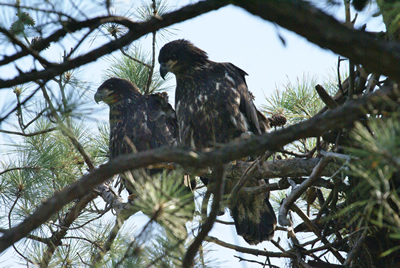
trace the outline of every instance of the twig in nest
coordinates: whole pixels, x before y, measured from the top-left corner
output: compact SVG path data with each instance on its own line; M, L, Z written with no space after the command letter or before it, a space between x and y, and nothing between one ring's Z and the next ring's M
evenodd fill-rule
M308 217L296 204L292 204L291 207L302 219L306 224L314 233L317 237L319 237L322 242L326 245L330 244L330 242L322 235L320 230L312 223ZM329 251L337 258L339 262L344 263L345 260L340 254L337 250L332 247L328 247Z
M307 179L297 187L291 193L287 198L283 200L282 204L279 210L279 214L278 219L279 224L283 226L287 226L291 225L290 221L287 218L287 214L291 206L301 195L304 192L312 185L317 178L319 178L323 170L327 164L328 162L328 158L324 157L325 158L322 158L318 164L313 170L312 174L310 175L308 179Z

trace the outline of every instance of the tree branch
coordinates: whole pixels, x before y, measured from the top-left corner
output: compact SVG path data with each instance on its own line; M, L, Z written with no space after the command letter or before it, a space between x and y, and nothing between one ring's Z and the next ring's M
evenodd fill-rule
M308 187L312 185L315 180L321 176L322 171L328 162L328 158L322 158L318 164L314 169L311 175L302 183L299 186L292 190L291 194L285 199L283 201L280 207L279 212L278 220L279 224L283 226L287 226L291 225L291 223L287 218L287 214L290 208L294 203L301 195L303 193L308 189Z
M207 235L212 228L214 224L219 211L220 204L222 199L225 181L225 174L224 167L221 165L215 168L214 171L217 175L216 174L217 180L212 184L213 194L213 202L211 206L211 211L204 225L202 225L201 230L190 246L189 246L185 255L182 263L182 267L189 268L193 267L193 262L199 248Z
M254 170L252 177L259 180L262 179L278 178L287 177L296 177L307 176L311 174L313 169L318 163L321 158L307 158L303 159L297 158L290 158L292 159L278 160L266 161L260 164L259 167ZM227 177L240 178L241 176L254 162L236 161L236 164L227 167ZM332 162L327 165L320 176L330 176L335 173L340 166L336 163ZM212 174L209 176L212 177Z
M113 228L110 233L108 238L104 245L94 258L92 263L92 267L101 267L99 266L105 254L110 250L113 243L125 220L126 219L117 216L115 224Z
M18 225L7 230L0 238L0 253L48 220L50 216L54 214L71 201L80 198L96 186L116 174L138 168L165 162L175 162L185 167L200 168L222 164L250 155L256 155L261 154L267 150L276 150L293 141L304 138L317 136L331 129L341 127L355 121L369 111L386 107L391 104L399 104L399 91L387 86L375 92L353 101L347 103L342 106L300 123L260 136L255 136L245 140L231 142L218 148L211 149L205 152L196 151L186 148L161 148L117 157L99 168L93 170L89 173L43 202L34 212Z
M318 85L315 86L315 88L322 101L331 109L336 108L338 105L334 100L326 91L322 86L318 84Z
M259 158L255 161L243 172L241 177L235 185L228 196L227 203L230 204L234 203L233 201L237 196L237 194L244 185L252 176L258 168L259 164L259 162L264 163L266 159L268 159L273 153L272 151L268 151L260 158Z
M18 135L26 137L30 137L43 134L56 130L56 128L50 128L48 129L36 132L30 133L25 133L10 131L4 130L0 130L1 133L11 134L16 135Z
M325 245L329 245L330 243L325 236L322 235L320 230L314 225L313 224L305 213L294 203L290 206L301 218L304 222L324 244ZM328 247L328 249L337 259L340 263L344 263L345 259L341 256L337 249L336 249L331 246L332 247Z
M67 233L68 229L79 215L80 211L90 202L94 199L97 195L92 192L90 192L82 198L71 208L69 212L66 216L61 224L62 228L57 232L53 233L52 237L49 240L47 250L43 253L43 257L40 263L40 267L48 267L48 266L55 251L60 244L61 246L61 242Z
M83 55L59 64L53 63L51 68L47 68L41 71L32 71L20 74L12 79L6 80L0 79L0 88L6 88L25 83L31 81L35 81L39 79L48 80L67 71L97 60L99 58L129 44L147 34L176 23L184 21L219 8L228 4L226 1L202 1L195 4L188 5L176 11L163 15L162 19L157 18L153 18L145 22L139 23L135 23L125 18L116 16L100 17L80 22L67 23L62 29L57 31L52 35L41 42L38 51L44 48L51 42L57 41L68 33L77 31L86 28L93 28L98 27L103 24L112 22L121 24L129 28L129 32L117 40L113 40L106 44ZM28 55L26 51L22 51L10 57L5 57L0 63L0 66L16 60L24 56Z
M95 168L93 164L93 163L83 147L72 132L71 129L64 124L61 119L58 115L55 108L52 103L50 98L45 87L42 83L41 87L43 95L47 103L48 104L52 114L56 119L60 129L63 134L70 139L70 140L76 149L82 156L90 171L91 170Z
M252 14L277 24L304 37L309 41L323 48L326 48L340 55L344 56L361 65L369 72L373 71L393 78L399 80L400 74L400 68L396 67L400 65L400 45L392 41L378 40L375 35L361 30L350 29L345 25L304 1L271 1L257 0L253 1L241 0L234 0L232 3L243 8Z
M235 250L239 252L250 254L257 256L263 256L280 258L282 257L295 258L297 257L293 254L288 252L281 252L283 253L265 251L254 249L242 247L230 244L211 236L207 236L209 237L206 237L205 241L212 242L223 247Z

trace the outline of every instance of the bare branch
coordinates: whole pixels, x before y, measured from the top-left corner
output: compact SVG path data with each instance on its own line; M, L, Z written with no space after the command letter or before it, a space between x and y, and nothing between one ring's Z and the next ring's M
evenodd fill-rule
M293 203L291 206L292 209L301 217L304 222L325 245L331 244L330 243L326 238L326 237L322 235L320 230L314 225L313 224L308 217L297 205ZM329 251L336 257L339 262L344 263L345 260L336 249L332 247L328 247Z
M120 50L123 55L136 62L143 65L144 66L145 66L150 69L151 67L150 65L137 59L133 57L127 53L122 49L120 49Z
M206 237L205 241L212 242L223 247L235 250L239 252L250 254L257 256L263 256L280 258L284 257L291 258L295 258L294 254L288 252L284 253L273 252L265 251L254 249L242 247L230 244L211 236L207 236L209 237Z
M239 256L233 256L239 259L239 262L244 261L252 263L255 263L260 265L264 268L265 267L280 268L277 266L273 265L269 265L267 266L263 263L255 260L251 260L243 258Z
M53 127L55 128L51 128L44 130L40 131L31 133L25 133L10 131L4 130L0 130L1 133L11 134L16 135L18 135L26 137L30 137L43 134L56 130L57 128Z
M224 188L225 180L225 173L224 168L222 165L215 168L215 173L217 174L217 178L215 182L211 186L213 190L213 202L211 207L211 211L206 221L202 226L201 230L195 239L192 243L188 248L186 253L183 259L182 267L189 268L193 267L194 258L199 248L207 235L212 228L215 222L217 216L219 212L219 209L222 198Z
M31 167L27 166L29 167L18 167L6 169L0 172L0 176L1 175L8 172L16 170L26 170L24 169L33 170L38 170L41 168L39 167Z
M156 31L153 31L152 34L152 55L151 64L149 72L148 79L146 86L145 91L147 94L150 92L150 88L154 70L155 64L155 55L156 35ZM156 3L155 0L152 0L153 17L156 17L157 15Z
M294 203L301 195L303 193L308 189L308 187L312 185L315 180L321 176L322 171L328 162L328 158L322 158L318 164L314 169L311 175L304 182L294 189L292 191L290 195L285 199L283 201L279 210L279 214L278 219L279 224L283 226L287 226L291 225L290 221L287 218L287 214L290 208Z
M27 46L23 43L7 30L2 27L0 27L0 33L2 33L11 40L13 44L18 45L26 54L27 55L31 55L43 65L48 67L52 67L54 65L53 64L47 61L47 60L40 56L38 52L30 47Z
M368 233L368 229L365 229L356 243L353 247L353 248L349 253L343 265L348 266L350 266L353 261L354 261L356 256L364 242L365 238L366 238Z
M226 225L234 225L236 224L232 221L233 222L228 222L216 219L216 221L214 222Z

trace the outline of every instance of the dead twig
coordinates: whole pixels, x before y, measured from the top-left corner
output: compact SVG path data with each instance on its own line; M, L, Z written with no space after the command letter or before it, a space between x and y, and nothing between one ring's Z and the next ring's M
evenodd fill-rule
M239 252L240 252L257 256L265 256L277 258L283 258L281 257L291 258L295 258L296 256L292 253L288 252L284 253L265 251L264 251L256 249L242 247L227 243L216 238L211 236L205 237L205 241L212 242L223 247L235 250Z
M290 221L287 218L287 214L291 206L301 195L304 192L313 184L316 179L320 177L323 169L324 169L328 162L328 158L324 157L320 161L311 174L308 179L307 179L296 188L292 190L291 194L285 199L283 201L279 210L278 220L279 224L283 226L287 226L291 225Z
M189 246L185 255L182 263L182 267L189 268L193 266L194 258L199 248L213 226L217 216L219 212L220 203L222 199L223 192L225 180L225 175L224 168L222 165L215 168L215 173L217 174L217 178L213 185L213 202L211 207L211 211L206 221L202 226L201 230L190 246Z
M57 129L58 128L55 127L36 132L30 133L25 133L10 131L4 130L0 130L1 133L11 134L13 135L17 135L26 137L30 137L43 134L50 132L51 132Z

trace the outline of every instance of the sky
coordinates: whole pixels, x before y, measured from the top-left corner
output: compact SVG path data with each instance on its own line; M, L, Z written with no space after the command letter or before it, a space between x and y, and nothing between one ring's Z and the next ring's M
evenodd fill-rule
M172 26L174 35L168 36L168 39L159 39L157 45L157 56L160 48L166 43L173 40L182 38L187 39L208 53L210 59L217 62L231 62L249 74L246 78L249 89L254 93L256 106L261 107L275 90L284 90L284 86L289 81L294 82L305 77L314 77L321 83L329 77L336 74L338 55L310 43L303 38L274 24L254 16L239 8L232 6L228 6ZM212 246L211 256L217 258L222 263L221 267L260 267L250 263L240 262L232 255L236 255L264 262L264 258L248 255L244 256L237 252L217 246ZM102 72L107 69L109 63L106 58L101 58L95 62L81 67L78 75L91 83L93 91L103 82L100 77ZM234 227L216 224L210 235L219 237L223 241L244 246L248 246L241 237L237 236ZM372 6L365 11L366 16L360 16L355 27L359 27L367 22L367 31L377 31L384 30L384 26L379 17L374 19L366 19L377 10ZM100 120L105 118L108 111L106 106L93 105L91 113L93 117ZM13 262L16 257L8 252L0 257L0 266ZM116 1L116 12L123 14L131 1ZM342 20L343 9L320 7ZM261 249L266 248L272 251L280 251L269 242L265 242L255 247ZM143 49L150 48L151 38L147 37L138 40ZM4 71L0 69L0 79L15 76L15 70ZM92 44L88 44L78 52L82 53L99 45L95 39ZM5 105L4 97L7 90L0 90L0 105ZM169 1L178 7L187 4L189 1ZM169 90L170 102L174 104L174 91ZM230 221L229 212L219 219ZM285 265L281 261L272 259L274 264L281 266ZM171 86L174 87L174 79L171 79ZM285 40L285 44L281 41L281 37ZM281 233L277 232L276 239ZM10 267L19 267L17 264ZM68 46L68 41L63 45Z

